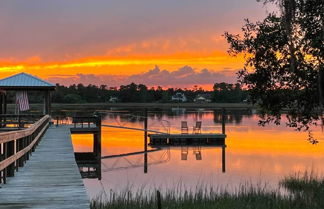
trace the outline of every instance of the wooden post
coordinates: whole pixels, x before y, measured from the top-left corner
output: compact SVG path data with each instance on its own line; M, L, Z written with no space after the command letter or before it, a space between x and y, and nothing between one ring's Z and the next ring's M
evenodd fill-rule
M96 125L98 129L98 131L95 135L94 133L96 140L95 138L96 144L96 152L95 154L98 161L98 169L97 173L98 177L98 180L101 180L101 119L100 115L96 115L97 119Z
M14 145L15 147L14 150L15 148L15 153L19 152L19 139L18 139L14 141ZM19 159L17 159L15 163L15 167L17 173L18 171L19 163Z
M24 138L20 138L22 139L17 140L17 152L21 151L20 150L24 149ZM24 165L24 156L22 156L22 157L18 159L18 163L17 170L18 168L19 167L23 167Z
M47 113L47 99L46 90L44 93L44 97L43 110L43 115L46 115Z
M157 197L156 195L157 199L157 207L158 209L162 209L161 198L161 194L159 190L158 189L156 193Z
M51 115L51 91L47 91L48 93L47 92L48 100L48 114Z
M96 133L93 133L93 152L95 156L97 156L98 142L98 138Z
M27 136L26 142L26 146L28 146L30 144L31 138L33 136L29 135L31 136ZM26 153L26 160L29 160L30 155L30 151Z
M29 136L23 138L23 148L27 147L27 143L28 137ZM27 155L29 154L24 154L23 159L23 163L26 163L27 159Z
M7 149L7 157L9 157L15 154L15 152L14 141L11 141L6 143ZM15 162L14 162L8 166L7 169L7 176L9 177L13 177L14 175L15 166Z
M44 92L44 112L43 110L44 115L50 114L50 90L49 92L48 90Z
M144 131L145 129L144 134L144 173L147 173L148 168L147 164L148 159L147 152L147 138L148 120L147 116L148 116L147 112L147 108L145 108L144 111Z
M7 147L5 142L3 145L3 159L6 159L7 157ZM7 169L6 167L3 171L3 183L6 184L7 170Z
M223 145L222 148L222 172L225 173L226 171L226 160L225 156L226 152L225 154L226 149L225 151L226 147L226 145Z
M2 119L1 115L3 114L3 95L4 94L0 93L0 129L2 126Z
M3 95L4 94L0 93L0 114L3 114Z
M19 113L18 115L18 129L23 128L21 122L21 117Z
M224 107L222 110L222 134L225 134L225 130L226 116L226 112Z
M0 163L3 159L3 143L0 143ZM3 172L1 169L0 171L0 185L2 182L3 176Z
M7 96L5 93L3 96L3 101L4 99L3 103L4 101L3 106L4 104L3 109L3 114L7 114ZM3 121L3 127L6 127L6 116L4 116Z

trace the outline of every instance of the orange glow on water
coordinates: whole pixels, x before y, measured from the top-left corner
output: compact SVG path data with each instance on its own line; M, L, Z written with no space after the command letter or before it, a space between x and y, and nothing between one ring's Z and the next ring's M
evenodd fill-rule
M148 173L143 176L143 163L144 155L142 154L120 158L104 159L102 162L104 166L103 171L103 179L109 179L109 188L116 189L123 187L121 182L127 182L140 187L144 184L147 185L149 178L152 185L160 185L171 189L175 182L181 181L188 186L195 186L200 182L209 183L218 187L227 187L234 188L245 182L257 183L261 181L269 184L269 188L277 188L278 182L285 176L312 170L319 174L324 174L324 168L323 164L324 154L323 134L320 128L313 128L313 135L320 140L319 145L312 145L307 140L308 133L302 132L297 132L292 129L281 126L271 126L261 127L257 125L258 117L254 116L238 116L230 115L226 127L226 137L225 162L226 172L222 174L222 149L218 147L203 147L191 146L187 148L182 147L170 147L168 158L164 158L167 148L160 151L148 153ZM102 156L143 151L144 147L144 132L110 128L103 128L102 137ZM215 124L214 120L218 121L218 114L211 111L189 112L183 115L168 116L164 115L161 119L170 121L172 133L179 132L181 120L187 120L190 129L196 120L202 120L202 132L220 132L220 124ZM92 137L74 135L73 140L74 150L87 152L92 150ZM150 129L164 131L158 121L150 117L148 123ZM87 187L91 194L96 194L98 186L96 183L85 180ZM141 128L143 122L123 123L127 126ZM105 119L103 124L116 124L116 119ZM187 159L182 161L182 150L186 148ZM195 153L199 150L201 154L202 160L197 160Z

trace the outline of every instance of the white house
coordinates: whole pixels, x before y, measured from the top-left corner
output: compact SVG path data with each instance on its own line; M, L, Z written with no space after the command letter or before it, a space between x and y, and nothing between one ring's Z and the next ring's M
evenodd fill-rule
M194 100L194 102L199 103L208 103L212 101L207 97L209 96L201 95L197 95L197 96Z
M175 102L186 102L187 100L186 96L182 93L179 92L177 93L176 94L172 96L171 100Z
M109 100L110 103L117 103L118 102L118 98L117 97L113 97L111 96Z

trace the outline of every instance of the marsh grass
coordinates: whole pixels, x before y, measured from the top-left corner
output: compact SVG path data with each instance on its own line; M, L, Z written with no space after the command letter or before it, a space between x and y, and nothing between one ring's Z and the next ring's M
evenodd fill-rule
M205 186L198 187L194 190L189 190L176 188L173 190L163 191L162 200L162 208L165 209L248 209L320 209L324 208L324 180L311 173L306 172L302 175L295 175L284 178L279 184L281 188L288 192L283 195L281 191L277 190L273 191L269 190L266 185L259 185L243 184L235 191L230 193L223 190ZM99 198L92 201L91 208L94 209L157 209L156 190L148 191L141 187L137 192L131 192L131 190L127 190L117 193L110 191L109 199L105 198Z
M312 205L314 209L315 208L324 208L324 178L321 178L313 172L312 171L310 172L306 172L302 174L296 174L292 176L289 176L283 179L280 183L281 186L287 189L294 200L299 201L299 200L304 202L308 205Z

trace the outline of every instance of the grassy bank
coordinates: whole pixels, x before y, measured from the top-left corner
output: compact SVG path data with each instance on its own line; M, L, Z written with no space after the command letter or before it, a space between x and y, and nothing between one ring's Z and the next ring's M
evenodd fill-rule
M284 178L279 185L288 191L288 195L280 195L279 191L269 191L265 188L255 188L249 185L241 186L236 193L219 192L211 188L198 189L196 192L188 191L183 191L179 197L179 191L169 191L162 195L161 205L163 209L248 209L320 209L324 208L324 180L318 178L313 175L308 175L307 173L302 176L295 176ZM91 209L151 209L158 208L156 193L157 192L147 193L140 191L134 194L130 192L125 192L117 194L112 193L109 200L105 202L101 200L96 200L91 203Z

